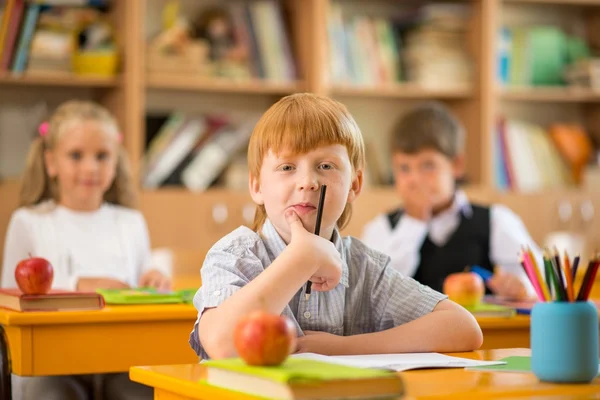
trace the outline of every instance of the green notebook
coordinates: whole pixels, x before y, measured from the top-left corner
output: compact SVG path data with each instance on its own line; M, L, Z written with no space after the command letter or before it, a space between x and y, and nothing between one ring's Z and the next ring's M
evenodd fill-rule
M506 364L493 365L472 367L464 368L470 370L486 371L495 372L519 372L524 373L531 372L531 362L529 356L512 356L504 358L498 361L505 361Z
M498 361L506 361L506 364L472 367L464 368L470 370L484 371L495 372L508 372L527 373L531 372L531 358L528 356L513 356L507 357Z
M288 358L282 365L273 367L251 366L239 358L232 358L219 360L209 360L203 363L207 369L207 377L205 383L225 389L268 398L279 399L301 399L318 398L322 399L351 397L356 398L394 398L403 395L403 386L401 377L393 371L364 368L359 368L312 360L296 358Z
M480 303L475 306L471 307L464 307L469 311L476 317L512 317L516 315L516 311L514 308L500 305L484 303Z
M104 297L106 304L113 305L153 304L164 304L191 303L197 289L185 289L163 293L153 288L133 288L131 289L99 289L96 291Z

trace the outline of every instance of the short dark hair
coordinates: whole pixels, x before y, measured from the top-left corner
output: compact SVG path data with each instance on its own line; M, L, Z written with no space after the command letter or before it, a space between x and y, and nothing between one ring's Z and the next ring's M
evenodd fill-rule
M465 132L463 126L453 114L442 104L438 102L428 102L419 105L409 111L400 118L392 132L391 147L392 152L399 152L413 154L426 149L432 149L440 152L450 158L454 158L463 152Z

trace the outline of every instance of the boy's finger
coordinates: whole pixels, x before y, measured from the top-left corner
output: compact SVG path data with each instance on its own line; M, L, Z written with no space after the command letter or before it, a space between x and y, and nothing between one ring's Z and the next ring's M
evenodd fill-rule
M290 227L293 235L294 230L296 230L300 229L305 230L305 229L300 219L294 210L290 209L290 210L286 211L285 216L286 220Z

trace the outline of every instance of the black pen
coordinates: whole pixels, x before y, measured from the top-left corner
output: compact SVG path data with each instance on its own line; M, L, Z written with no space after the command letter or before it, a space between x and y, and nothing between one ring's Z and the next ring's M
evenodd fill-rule
M320 233L320 228L323 210L326 191L326 185L321 185L320 196L318 206L314 234L318 236ZM308 302L311 294L311 290L312 282L308 281L306 285L305 298Z

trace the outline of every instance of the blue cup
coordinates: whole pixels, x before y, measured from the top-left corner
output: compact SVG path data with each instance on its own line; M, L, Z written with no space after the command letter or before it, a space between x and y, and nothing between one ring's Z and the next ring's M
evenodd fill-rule
M532 371L540 381L570 383L580 383L589 382L597 376L599 368L599 327L598 312L596 306L590 302L545 302L536 304L533 308L531 314L531 361Z

